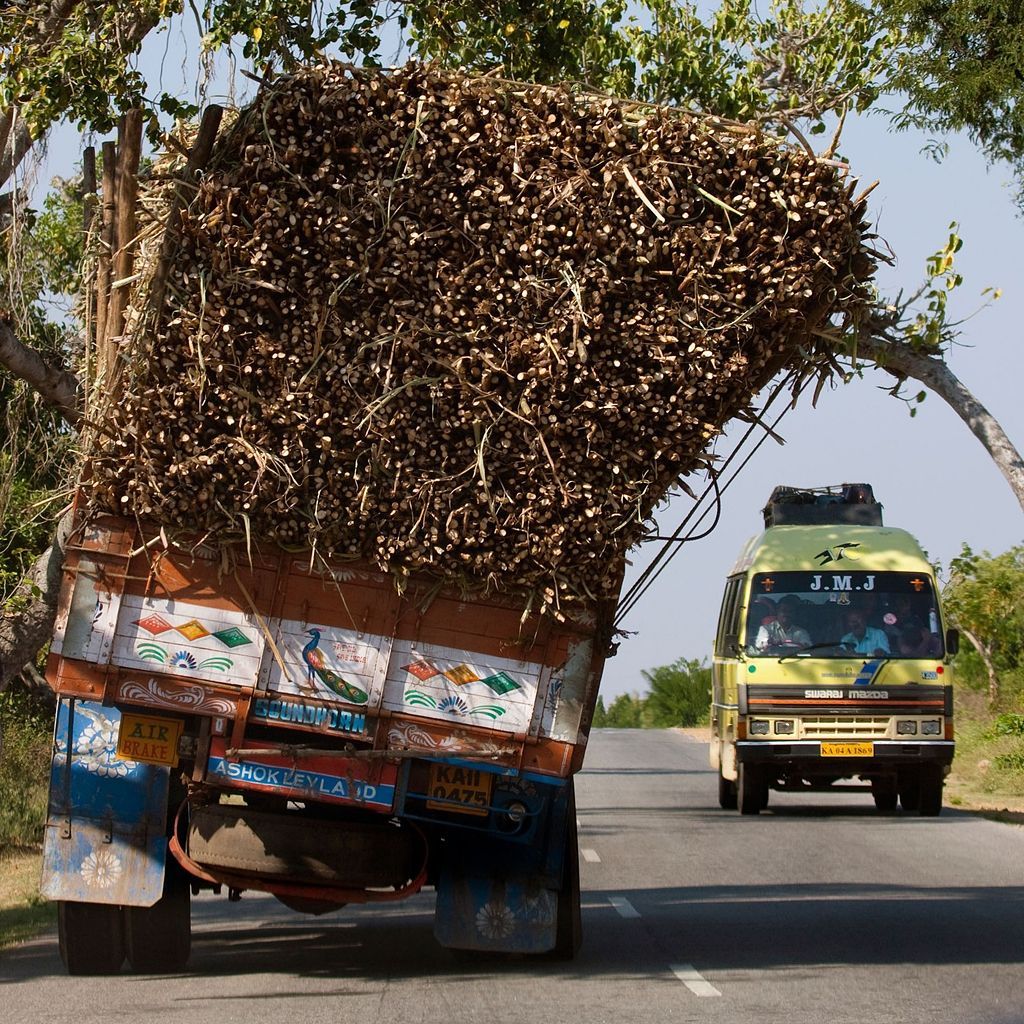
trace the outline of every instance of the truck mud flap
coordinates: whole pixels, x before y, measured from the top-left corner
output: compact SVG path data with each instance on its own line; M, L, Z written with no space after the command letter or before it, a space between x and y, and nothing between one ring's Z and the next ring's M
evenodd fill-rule
M544 953L555 948L557 935L557 892L543 887L536 876L476 876L446 868L438 880L434 930L435 937L442 946L454 949L516 953Z
M144 907L152 906L161 898L167 851L166 831L170 768L120 759L115 752L121 716L119 710L91 701L60 699L56 718L47 821L45 827L41 894L47 899Z
M565 888L568 858L577 858L574 788L571 780L556 790L546 808L543 831L532 846L532 864L526 865L523 848L512 842L494 841L461 845L457 854L451 852L438 877L434 931L437 941L446 948L513 953L544 953L554 951L559 943L558 919L560 894ZM578 873L575 877L575 897L578 904Z

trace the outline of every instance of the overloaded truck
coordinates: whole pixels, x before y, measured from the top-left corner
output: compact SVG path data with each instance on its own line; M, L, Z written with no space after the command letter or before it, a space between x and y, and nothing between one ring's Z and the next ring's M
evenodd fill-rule
M60 949L72 973L175 969L189 956L189 894L203 888L268 891L294 909L316 913L351 902L391 901L434 887L436 936L445 947L572 956L581 938L573 778L582 760L628 551L650 534L651 514L682 476L708 468L707 443L781 370L820 372L819 339L857 319L872 270L865 202L842 169L741 125L537 86L526 87L414 66L384 72L326 63L265 80L251 105L219 123L215 110L156 163L134 213L105 200L95 286L95 357L82 442L84 463L48 675L59 696L42 892L59 903ZM133 167L117 165L118 201L132 194Z
M960 645L956 629L944 629L935 572L915 539L906 531L883 526L882 509L869 484L859 483L815 488L777 486L763 511L765 530L747 542L727 577L714 647L711 764L717 770L720 806L755 815L768 805L769 792L864 791L867 783L878 810L935 815L941 812L944 780L954 754L953 706L951 660Z
M139 971L182 967L189 954L190 890L265 890L296 909L317 914L353 902L393 901L433 885L437 895L435 932L440 943L455 948L573 955L580 938L579 880L572 775L580 766L611 628L612 607L600 601L560 621L523 614L515 601L470 597L412 579L400 594L382 573L352 563L310 568L308 560L283 552L225 569L220 550L206 546L162 546L160 527L105 516L79 525L69 544L49 676L60 699L45 842L43 894L58 902L60 950L71 973L108 973L127 962Z

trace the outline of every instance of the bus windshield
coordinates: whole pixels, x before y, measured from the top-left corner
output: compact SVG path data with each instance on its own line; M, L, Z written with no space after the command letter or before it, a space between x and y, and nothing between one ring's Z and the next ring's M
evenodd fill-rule
M932 580L926 573L841 571L756 573L752 581L744 637L746 654L753 657L803 656L845 658L853 657L936 658L944 655L943 639L939 631L938 604Z

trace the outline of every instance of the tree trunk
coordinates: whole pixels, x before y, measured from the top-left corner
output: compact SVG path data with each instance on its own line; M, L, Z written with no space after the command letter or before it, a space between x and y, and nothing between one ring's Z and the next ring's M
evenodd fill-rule
M8 323L0 319L0 364L6 367L11 373L27 382L48 402L57 408L71 425L77 424L80 418L78 403L80 387L78 379L74 374L48 365L38 351L17 340Z
M5 115L9 128L5 136L3 148L0 152L0 185L5 184L11 177L31 148L34 141L24 120L18 116L16 110L9 112Z
M998 701L1000 693L1000 683L990 651L972 631L966 628L962 624L958 624L960 630L976 650L983 662L988 676L988 700L990 708L994 708Z
M69 510L59 523L52 546L38 559L6 606L6 610L0 620L0 692L6 690L12 680L20 675L26 664L32 661L52 636L62 576L64 551L71 528L72 517ZM11 608L20 609L12 613Z
M961 382L941 358L921 353L905 342L860 337L857 342L856 359L866 358L881 368L918 381L934 392L948 404L966 424L981 443L1004 476L1024 511L1024 460L997 421Z

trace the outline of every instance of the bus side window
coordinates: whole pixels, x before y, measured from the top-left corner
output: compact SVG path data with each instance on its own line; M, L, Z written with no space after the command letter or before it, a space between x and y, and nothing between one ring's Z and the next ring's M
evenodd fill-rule
M727 649L726 642L727 637L734 636L738 638L742 591L744 580L743 575L728 579L723 599L720 613L716 643L716 653L721 656L729 657L735 655L735 650Z

